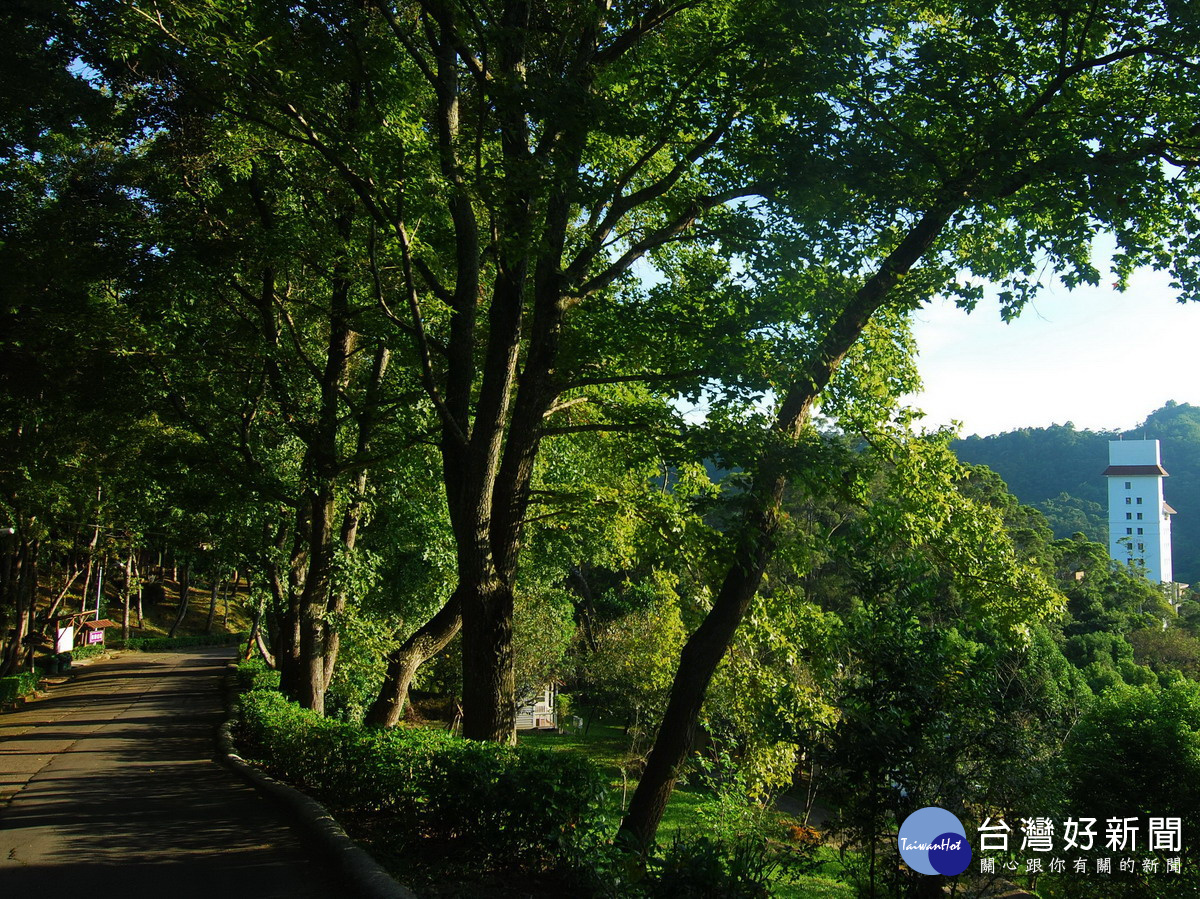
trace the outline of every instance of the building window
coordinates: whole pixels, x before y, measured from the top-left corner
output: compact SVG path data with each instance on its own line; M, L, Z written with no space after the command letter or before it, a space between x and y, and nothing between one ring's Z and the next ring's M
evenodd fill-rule
M1141 497L1137 497L1136 502L1138 504L1142 504L1143 500L1143 498Z
M1127 481L1125 482L1124 483L1124 489L1128 490L1131 489L1131 482Z
M1137 534L1139 535L1143 535L1143 528L1139 527L1138 529L1137 527Z
M1143 517L1143 513L1139 512L1137 514L1137 519L1142 521Z
M1132 504L1132 500L1130 496L1125 498L1125 503L1128 504Z
M1127 527L1126 530L1126 534L1128 535L1132 535L1133 531L1132 527ZM1142 529L1139 529L1139 533L1140 531Z
M1132 513L1127 511L1126 516L1126 520L1132 520Z
M1144 552L1144 544L1142 543L1138 543L1138 551L1140 552Z

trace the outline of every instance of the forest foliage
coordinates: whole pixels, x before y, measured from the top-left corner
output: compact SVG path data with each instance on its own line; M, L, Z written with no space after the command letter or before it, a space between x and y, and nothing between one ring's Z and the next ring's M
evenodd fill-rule
M269 715L325 740L418 717L417 694L470 742L445 750L493 778L533 757L513 750L518 699L558 681L590 716L626 716L630 740L621 775L633 792L594 844L614 866L651 858L676 785L686 779L746 812L801 784L830 797L844 874L866 894L929 890L896 862L893 832L913 803L940 804L974 824L991 813L1063 808L1065 785L1090 777L1064 751L1078 723L1120 713L1107 703L1162 702L1190 735L1185 679L1196 670L1194 603L1174 604L1085 539L1059 537L985 469L959 464L944 433L922 433L899 399L917 388L909 314L937 296L973 309L990 284L1009 318L1049 283L1097 283L1093 235L1112 233L1117 284L1142 265L1170 271L1182 301L1199 294L1200 11L1179 2L952 3L664 2L249 0L51 0L4 7L0 144L0 326L2 560L0 673L31 666L59 608L107 603L129 632L143 596L175 584L178 630L197 584L216 600L239 583L256 650L304 715L272 697ZM722 871L748 844L731 841L711 854Z

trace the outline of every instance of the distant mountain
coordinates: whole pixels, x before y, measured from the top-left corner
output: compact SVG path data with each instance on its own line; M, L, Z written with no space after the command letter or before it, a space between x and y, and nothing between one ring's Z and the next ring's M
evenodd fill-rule
M1101 473L1108 464L1108 440L1123 438L1160 440L1163 466L1170 474L1164 485L1166 500L1178 513L1172 520L1175 579L1194 584L1200 583L1200 407L1171 401L1149 415L1143 424L1125 432L1078 430L1070 423L1043 428L1026 428L986 437L973 436L953 443L961 461L985 465L998 473L1021 502L1041 509L1059 537L1081 531L1095 541L1107 543L1107 486Z

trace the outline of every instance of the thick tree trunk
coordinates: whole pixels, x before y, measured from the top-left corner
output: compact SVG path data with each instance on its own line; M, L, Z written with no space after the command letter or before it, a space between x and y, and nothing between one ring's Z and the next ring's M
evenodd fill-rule
M179 583L179 604L176 618L167 636L173 638L187 616L190 594L191 562L185 563L182 579Z
M26 634L32 638L35 634L36 609L39 584L39 567L40 541L36 539L29 543L28 563L25 567L24 574L24 582L26 596L25 603L27 620L25 630ZM29 672L35 671L35 657L36 643L31 639L28 648L26 663Z
M758 588L773 546L784 482L779 478L746 543L739 550L710 612L684 646L668 702L657 737L619 833L619 838L640 850L651 846L681 768L691 751L696 737L699 716L708 686Z
M335 496L332 483L327 483L311 497L311 504L309 564L300 601L300 650L295 700L303 707L323 715L326 683L325 658L328 627L325 616L330 598L334 549L333 526Z
M16 546L7 567L6 578L6 594L2 600L13 609L13 624L11 642L2 646L3 654L0 658L0 676L12 675L20 668L24 637L27 635L28 617L25 606L26 586L30 565L28 542L15 535Z
M293 699L297 698L301 679L300 653L301 635L301 597L305 585L308 561L308 535L309 527L307 511L303 510L297 512L296 529L293 535L286 585L279 583L277 576L272 582L272 588L279 610L279 627L272 627L272 633L275 643L274 654L280 674L280 688L283 693Z
M366 714L364 724L375 727L393 727L398 723L403 713L412 679L419 667L443 649L461 628L461 603L457 592L434 616L388 656L388 668L382 688Z
M463 616L463 737L470 739L492 741L511 744L515 742L515 690L512 645L513 594L507 585L494 581L482 589L460 586Z

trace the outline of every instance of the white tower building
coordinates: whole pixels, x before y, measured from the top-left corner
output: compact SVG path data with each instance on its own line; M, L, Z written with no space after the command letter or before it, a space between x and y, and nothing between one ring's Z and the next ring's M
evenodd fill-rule
M1109 466L1103 473L1108 479L1109 525L1109 551L1112 559L1144 569L1148 579L1154 582L1173 582L1170 516L1176 512L1163 499L1163 479L1169 475L1161 466L1159 440L1109 441Z

